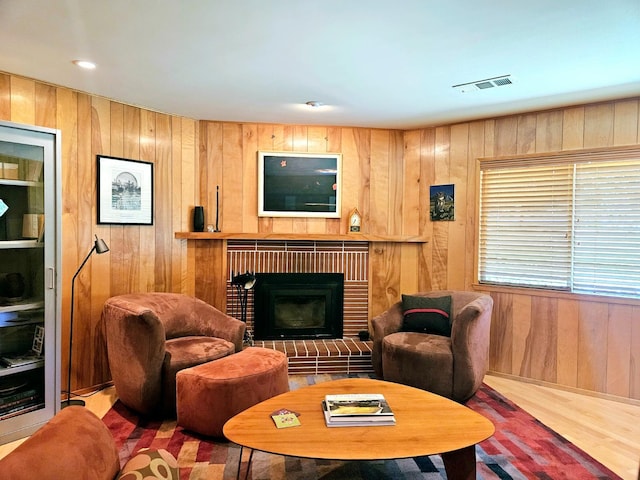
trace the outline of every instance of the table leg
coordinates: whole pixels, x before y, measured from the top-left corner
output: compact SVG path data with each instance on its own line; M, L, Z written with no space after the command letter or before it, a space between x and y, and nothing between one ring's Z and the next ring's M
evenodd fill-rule
M474 445L457 450L441 454L448 480L476 480L476 468L475 445Z
M239 458L239 462L237 472L236 480L239 480L240 478L242 459L244 446L241 445L241 448ZM254 451L255 450L251 449L246 471L244 479L247 480L248 478L249 471L251 467L252 456L253 456Z

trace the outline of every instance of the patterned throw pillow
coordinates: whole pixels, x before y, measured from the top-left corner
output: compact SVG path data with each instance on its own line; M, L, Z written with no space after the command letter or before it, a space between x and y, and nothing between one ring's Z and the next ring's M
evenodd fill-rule
M158 450L142 450L128 461L118 476L118 480L140 480L151 479L174 480L179 480L179 473L177 461L172 454L162 448Z
M450 313L451 307L451 296L435 297L427 297L404 295L403 293L402 298L403 320L402 331L416 332L434 334L444 336L451 336L451 331Z

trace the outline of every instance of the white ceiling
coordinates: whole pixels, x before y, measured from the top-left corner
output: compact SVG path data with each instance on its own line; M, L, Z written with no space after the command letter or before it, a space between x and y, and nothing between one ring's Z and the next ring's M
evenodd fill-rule
M334 125L408 129L559 106L640 95L640 0L498 0L481 2L468 0L85 0L0 0L0 69L145 108L201 120ZM514 84L468 93L459 93L453 85L511 74ZM98 69L84 72L70 62L75 59L94 60ZM309 100L322 101L327 107L313 110L302 105Z

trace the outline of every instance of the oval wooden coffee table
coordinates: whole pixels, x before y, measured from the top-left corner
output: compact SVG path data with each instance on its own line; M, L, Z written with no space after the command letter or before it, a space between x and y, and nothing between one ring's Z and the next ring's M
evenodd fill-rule
M462 405L440 396L408 386L378 380L358 378L349 378L321 383L291 391L266 400L240 413L227 421L223 428L224 435L231 441L241 446L270 453L288 456L349 461L395 459L437 454L442 456L448 479L476 479L475 445L494 434L494 425L485 417ZM384 395L394 413L396 420L396 426L375 426L330 428L326 426L321 408L321 402L326 394L341 394L346 393L380 393ZM301 426L277 429L270 414L282 407L300 413Z

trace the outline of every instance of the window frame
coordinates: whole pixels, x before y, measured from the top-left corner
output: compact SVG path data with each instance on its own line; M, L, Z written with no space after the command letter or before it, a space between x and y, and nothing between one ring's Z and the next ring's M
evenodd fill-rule
M519 285L484 282L480 282L480 242L481 234L482 172L491 167L511 167L534 165L578 164L588 162L596 162L640 160L640 145L629 145L623 146L559 151L553 152L485 157L476 158L476 207L475 211L476 225L474 229L475 238L474 259L474 287L483 290L532 293L537 292L543 295L559 296L567 298L593 298L601 301L606 298L619 300L625 302L640 303L640 297L632 296L617 296L606 293L596 293L574 292L571 283L568 289L556 289L552 287ZM573 258L569 261L573 266ZM573 212L570 218L574 218Z

